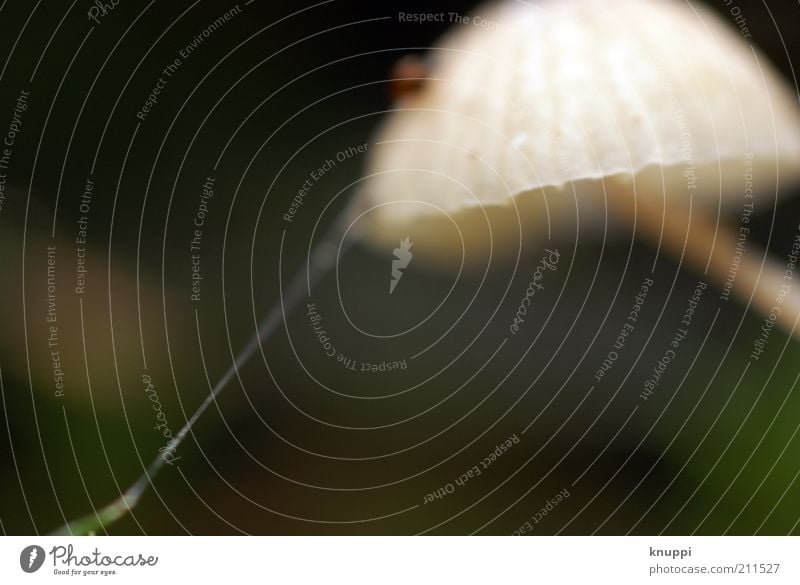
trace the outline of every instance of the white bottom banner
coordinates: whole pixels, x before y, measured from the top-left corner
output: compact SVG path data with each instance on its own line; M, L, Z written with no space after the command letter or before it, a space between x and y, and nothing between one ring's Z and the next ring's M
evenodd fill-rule
M0 584L57 582L88 583L176 583L188 580L204 583L357 584L481 583L607 583L612 584L673 583L800 584L799 540L793 537L531 537L198 537L7 537L0 539Z

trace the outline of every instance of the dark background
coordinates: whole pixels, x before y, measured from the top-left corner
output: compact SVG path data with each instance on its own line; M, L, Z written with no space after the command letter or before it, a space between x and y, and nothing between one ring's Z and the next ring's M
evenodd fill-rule
M346 146L368 142L390 101L386 80L398 58L432 45L447 25L399 23L397 12L468 12L473 2L332 2L289 17L305 4L255 0L184 62L139 130L135 116L168 61L231 5L207 2L121 2L88 36L87 3L37 3L9 0L0 11L0 129L4 129L21 89L31 89L30 103L14 151L0 224L0 365L3 381L0 426L0 528L7 534L45 533L118 497L163 445L140 376L150 374L173 432L181 426L253 331L253 323L278 297L278 264L283 237L283 279L301 264L312 226L334 193L346 200L366 161L359 157L336 166L308 197L297 223L284 235L280 217L309 172ZM632 345L600 386L588 393L593 375L615 338L654 253L645 244L585 242L561 248L572 269L555 272L542 302L553 311L481 368L503 337L506 318L500 316L481 332L507 282L491 279L446 342L419 359L418 368L381 376L352 376L322 356L301 309L263 350L204 416L179 451L180 465L165 468L133 514L107 529L110 534L258 533L279 534L512 533L564 488L572 494L537 526L535 533L788 533L798 520L797 344L776 329L761 360L742 372L763 318L726 305L714 322L718 294L710 292L689 338L653 400L641 406L638 390L673 333L697 279L663 258ZM435 271L407 272L408 293L393 305L376 302L370 287L386 280L386 256L357 247L342 264L341 295L357 320L379 332L397 331L409 316L425 314L449 287L453 276ZM326 279L313 297L340 349L361 359L391 361L411 355L457 318L476 288L478 276L467 275L435 320L411 336L380 343L353 332L339 310L335 278ZM797 4L742 5L754 41L790 79L798 51ZM46 245L58 246L58 310L67 385L63 399L54 396L46 349ZM204 296L199 304L188 301L191 273L187 245L202 183L230 138L216 174L216 191L203 240ZM74 240L80 195L90 173L98 188L90 214L89 292L80 299L72 293ZM778 208L759 215L753 237L782 257L791 245L800 215L800 199L789 197ZM517 445L480 477L441 501L423 505L424 496L455 479L536 418L536 422ZM498 314L512 314L529 274L522 273ZM420 382L453 360L453 365L416 391L388 397ZM302 367L342 394L322 390ZM717 1L712 7L730 21L729 8Z

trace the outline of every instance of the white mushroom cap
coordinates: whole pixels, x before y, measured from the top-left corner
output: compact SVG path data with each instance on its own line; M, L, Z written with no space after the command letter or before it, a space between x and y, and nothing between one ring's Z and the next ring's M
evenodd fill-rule
M398 234L433 239L458 224L461 234L493 222L493 243L502 242L504 232L519 232L519 215L541 214L539 225L557 230L564 223L581 228L603 224L604 179L622 176L634 179L637 189L679 202L700 201L714 209L741 209L744 189L751 188L766 206L774 203L776 188L800 178L800 110L797 97L762 55L734 29L714 14L694 4L661 0L565 0L530 3L507 0L478 7L470 23L453 25L453 31L430 53L433 63L426 86L392 113L379 133L359 201L370 241L396 246ZM576 216L576 205L582 209L578 223L562 221ZM752 183L745 187L744 171L752 171Z

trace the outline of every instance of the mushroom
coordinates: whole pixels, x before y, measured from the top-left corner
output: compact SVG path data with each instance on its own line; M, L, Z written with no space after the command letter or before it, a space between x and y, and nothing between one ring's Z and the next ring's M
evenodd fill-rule
M381 128L360 200L366 241L389 248L410 233L418 258L449 264L483 258L480 251L492 247L494 259L533 239L576 237L601 233L623 235L632 229L721 286L724 299L730 292L769 315L786 269L746 239L751 214L771 208L787 185L800 179L800 112L797 97L758 51L716 15L695 4L662 0L573 0L530 3L507 0L480 6L473 17L457 25L430 54L432 64L425 87L404 101ZM800 296L787 297L779 320L790 331L800 310ZM728 214L738 215L731 229Z
M697 5L663 0L545 0L534 4L505 0L480 6L473 17L460 19L454 30L432 53L425 86L412 82L425 71L413 60L401 64L402 101L381 129L360 193L310 254L307 263L282 294L282 301L268 312L252 338L171 443L175 449L231 379L332 265L332 242L345 231L344 248L359 238L388 252L404 241L422 261L448 264L460 257L468 264L509 254L530 240L595 234L604 230L623 234L627 225L725 287L733 264L739 268L729 289L767 314L784 282L784 267L749 244L736 265L739 234L726 225L722 213L737 213L743 226L753 212L771 207L787 185L800 179L800 113L796 96L759 53L716 16ZM122 517L133 508L165 461L158 456L146 471L121 497L94 514L67 524L57 533L84 532ZM800 302L797 293L785 298L779 321L794 334Z

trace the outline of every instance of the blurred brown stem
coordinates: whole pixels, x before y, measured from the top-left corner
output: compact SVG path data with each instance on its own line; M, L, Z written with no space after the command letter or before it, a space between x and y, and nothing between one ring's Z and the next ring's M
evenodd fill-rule
M196 422L255 353L261 344L267 341L283 321L284 317L292 312L332 268L336 259L336 237L349 223L350 213L344 212L318 242L309 255L307 271L305 265L295 274L282 297L282 301L273 305L258 326L254 335L238 354L228 369L170 443L173 452L191 431ZM159 453L142 474L120 497L99 510L67 523L54 531L51 535L88 535L102 530L132 511L167 460ZM351 237L342 240L338 253L339 257L343 256L357 238Z
M785 279L785 267L767 252L749 240L740 242L735 231L729 226L717 221L699 204L680 206L647 193L636 194L630 186L619 186L607 193L607 201L610 209L636 227L637 235L655 245L659 245L674 258L700 275L706 275L711 283L723 290L728 286L732 295L745 305L751 305L763 316L775 315L775 321L788 332L800 338L796 324L800 310L800 291L791 289L791 278ZM740 248L741 254L736 270L737 244Z

